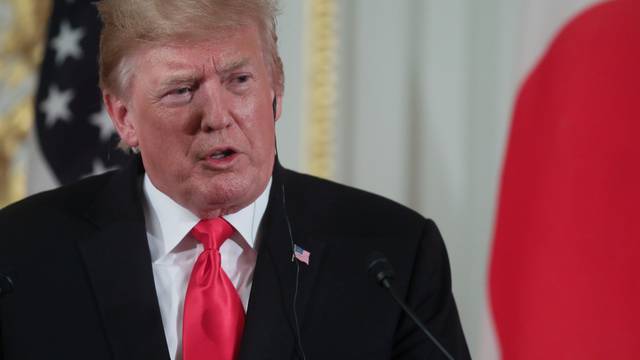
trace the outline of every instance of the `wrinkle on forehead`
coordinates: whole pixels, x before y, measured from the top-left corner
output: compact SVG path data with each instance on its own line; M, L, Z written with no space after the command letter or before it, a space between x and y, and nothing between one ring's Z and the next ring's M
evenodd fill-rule
M156 68L154 72L157 85L192 81L204 77L208 74L214 74L222 78L240 69L256 67L266 63L259 35L255 33L255 29L244 27L227 33L224 37L219 32L216 37L205 40L187 39L150 43L145 44L138 53L136 57L142 61L138 64L148 69ZM267 76L271 75L267 69ZM257 48L253 42L257 42ZM251 35L247 36L252 31Z
M243 49L252 48L252 44L246 43L256 41L259 45L260 50L262 50L262 42L260 36L253 31L256 27L247 27L249 26L231 30L227 29L219 33L215 33L211 36L207 38L197 37L178 37L159 42L146 43L143 47L154 52L155 49L174 49L182 53L191 49L211 50L212 55L210 60L212 68L218 69L221 67L233 66L235 64L225 65L226 60L235 62L240 52L245 56L254 54L244 54ZM170 53L170 51L160 51L157 55ZM262 51L258 51L258 55L262 61L263 56ZM246 35L253 32L250 40Z
M251 63L250 57L242 56L244 57L233 59L226 63L224 62L216 62L215 58L216 57L212 56L212 67L216 73L220 75L227 74L234 71L244 67Z
M213 73L219 76L224 76L253 64L254 63L253 54L249 54L241 51L237 52L227 53L223 52L209 55L199 61L197 59L198 54L194 52L194 59L188 55L184 56L184 51L174 48L166 47L151 52L147 62L149 66L157 66L168 71L179 73L187 73L201 76L209 73Z

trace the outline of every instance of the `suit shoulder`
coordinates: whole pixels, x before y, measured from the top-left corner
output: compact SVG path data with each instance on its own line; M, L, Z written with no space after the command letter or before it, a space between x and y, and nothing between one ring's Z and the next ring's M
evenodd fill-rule
M385 197L366 191L320 178L287 170L288 179L286 192L297 200L296 211L315 214L312 216L317 220L327 219L329 221L342 223L338 218L344 219L355 226L365 225L371 228L396 227L416 227L421 228L425 226L425 222L432 223L416 211Z
M113 174L113 172L109 172L104 174L95 176L88 177L77 182L50 190L38 193L11 204L0 210L0 223L23 219L34 214L58 214L78 212L93 199L98 190L106 184Z

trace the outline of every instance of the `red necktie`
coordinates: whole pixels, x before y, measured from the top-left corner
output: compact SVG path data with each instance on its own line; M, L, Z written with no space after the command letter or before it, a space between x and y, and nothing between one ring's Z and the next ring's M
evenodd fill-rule
M221 260L219 249L223 242L234 233L233 227L221 217L207 220L202 220L191 230L191 234L204 245L204 250L197 259L190 276L184 306L183 335L183 360L232 360L236 356L244 324L244 309L235 288L221 267Z

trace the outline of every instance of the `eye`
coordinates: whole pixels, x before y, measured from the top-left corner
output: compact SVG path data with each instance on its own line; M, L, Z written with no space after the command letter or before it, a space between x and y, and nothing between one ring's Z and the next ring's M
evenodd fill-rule
M239 87L246 86L253 78L252 74L248 73L241 73L233 75L228 79L230 85Z
M242 84L247 82L250 80L250 76L245 74L241 75L239 75L234 78L234 81L237 83Z
M167 90L161 98L162 103L169 106L176 106L185 104L189 103L192 99L198 87L190 85L180 85L180 86Z
M231 76L227 81L227 85L228 89L234 93L238 94L242 94L246 93L250 89L253 78L252 74L248 73L242 73L236 74Z
M193 89L192 87L181 87L170 91L168 94L169 95L185 95L190 93L194 90Z

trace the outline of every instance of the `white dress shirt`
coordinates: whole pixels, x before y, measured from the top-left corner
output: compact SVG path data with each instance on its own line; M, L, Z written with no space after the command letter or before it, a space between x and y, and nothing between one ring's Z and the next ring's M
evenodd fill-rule
M189 234L190 230L201 220L188 210L182 207L156 188L145 173L143 182L144 208L147 237L151 256L154 279L164 329L171 360L182 360L182 328L184 300L191 271L198 256L203 250L203 245ZM232 237L223 243L220 249L221 257L221 266L237 290L246 313L256 261L259 226L267 206L271 183L270 179L267 186L261 195L251 204L236 213L223 216L236 230Z

